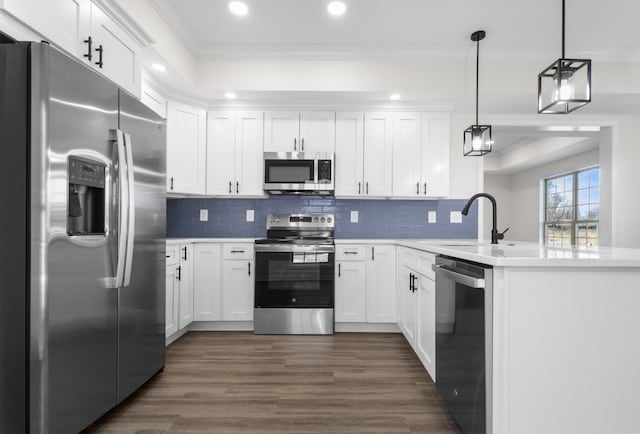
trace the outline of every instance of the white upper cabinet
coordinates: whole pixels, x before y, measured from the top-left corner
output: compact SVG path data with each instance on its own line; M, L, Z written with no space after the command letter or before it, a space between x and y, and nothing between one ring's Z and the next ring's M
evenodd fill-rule
M4 0L0 5L4 9L47 39L70 53L80 57L88 51L88 44L84 42L90 34L91 18L91 0Z
M131 93L136 96L140 96L141 80L141 48L127 33L123 28L101 10L96 4L92 3L91 10L91 33L93 49L92 63L93 67Z
M363 195L371 197L387 197L392 195L392 121L393 117L391 113L380 113L372 112L365 114L364 129L364 155L363 160L364 176Z
M263 191L263 112L209 112L207 120L207 194L217 196L263 196Z
M449 193L450 118L449 113L443 112L434 112L430 113L422 113L422 156L421 160L422 166L421 170L422 176L422 193L428 197L447 197Z
M324 111L314 111L312 112L300 112L300 151L305 152L335 152L335 113Z
M393 196L420 196L421 166L420 162L421 148L421 120L420 113L395 113L393 121Z
M206 111L195 107L169 101L167 112L167 192L172 193L195 194L204 194L206 181Z
M336 112L335 134L336 138L335 178L335 196L345 196L349 197L363 195L364 174L363 170L364 148L364 112Z
M156 113L165 119L167 116L167 99L161 94L147 83L144 80L141 84L141 102L151 109Z
M298 112L279 111L265 113L264 142L264 152L335 152L335 113L322 111L306 112Z
M123 27L91 0L5 0L0 6L52 43L72 54L135 96L140 97L141 75L141 56L142 48Z
M449 193L449 114L441 112L429 113L398 113L394 115L393 146L393 197L419 198L446 197Z

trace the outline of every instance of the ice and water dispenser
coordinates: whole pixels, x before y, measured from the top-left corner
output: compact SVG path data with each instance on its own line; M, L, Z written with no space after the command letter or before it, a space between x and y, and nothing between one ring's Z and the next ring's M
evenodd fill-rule
M68 199L67 232L69 236L80 235L105 235L105 209L106 205L105 194L106 165L85 158L75 157L68 157Z

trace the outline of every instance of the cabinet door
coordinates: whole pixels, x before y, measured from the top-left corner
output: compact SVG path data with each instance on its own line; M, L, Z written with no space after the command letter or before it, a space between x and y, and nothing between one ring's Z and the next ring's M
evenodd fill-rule
M364 130L364 113L358 112L338 112L336 115L336 128L335 189L335 196L358 196L364 193L363 176Z
M422 179L421 192L424 196L431 197L445 197L449 195L449 160L450 128L449 113L422 113Z
M88 52L88 44L83 42L90 34L90 0L4 0L0 5L11 14L43 36L49 41L88 63L89 61L82 56Z
M141 102L151 109L161 117L166 118L167 114L167 99L147 83L143 81L141 84Z
M366 288L367 310L367 322L372 323L396 323L396 263L395 246L391 245L369 245L367 251Z
M435 365L435 282L432 280L422 275L418 275L418 280L417 284L418 290L418 318L417 337L415 350L419 358L427 370L434 381L436 380Z
M417 318L416 293L410 290L411 284L411 275L415 276L417 274L404 266L403 269L403 274L402 285L398 289L400 292L400 298L402 305L402 319L400 325L401 330L407 340L412 347L415 347Z
M415 197L420 196L421 190L420 181L421 183L421 133L421 122L420 113L394 113L393 130L393 197Z
M266 112L265 116L264 152L289 152L300 151L299 134L299 112Z
M168 101L167 126L167 191L173 193L204 194L205 190L206 146L206 111L190 106Z
M370 196L386 197L391 196L392 192L392 115L389 113L366 113L364 127L364 157L363 161L364 175L364 194Z
M260 196L264 195L263 187L264 179L263 145L264 131L263 112L241 112L236 114L235 145L235 156L236 190L237 194L248 196Z
M178 315L179 301L179 286L180 282L178 280L178 266L170 266L166 269L165 292L165 336L167 337L178 331L179 313Z
M193 320L193 275L192 271L193 249L192 244L180 244L180 286L179 290L180 294L179 309L179 317L178 328L182 329L190 324Z
M141 59L142 49L124 29L100 9L96 4L92 2L91 9L91 35L93 39L93 56L92 63L94 68L137 97L140 97L141 89ZM102 54L98 51L102 48Z
M236 195L235 150L235 113L231 112L210 112L207 116L207 186L206 190L209 195L223 196Z
M249 321L253 320L254 299L254 265L253 261L224 260L223 263L223 270L222 319L226 321Z
M194 248L193 277L194 291L194 321L219 321L222 319L221 312L221 244L196 244Z
M366 266L366 262L348 261L341 261L336 264L335 299L335 322L365 322L366 318L366 282L365 278Z
M314 111L312 112L304 112L300 113L300 146L299 150L305 152L324 152L331 153L335 151L335 112Z

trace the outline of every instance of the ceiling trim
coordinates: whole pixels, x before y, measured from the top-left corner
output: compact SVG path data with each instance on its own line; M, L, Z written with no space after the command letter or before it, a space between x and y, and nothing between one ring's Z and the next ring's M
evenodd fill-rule
M185 32L182 27L174 22L170 17L171 14L156 0L148 0L153 9L156 11L163 20L171 29L192 56L196 58L200 58L199 52L193 39L188 36L188 32Z
M99 5L108 16L116 21L124 31L137 41L141 46L146 47L154 43L155 41L151 35L145 31L143 27L138 22L131 18L129 14L124 10L120 4L121 0L92 0Z

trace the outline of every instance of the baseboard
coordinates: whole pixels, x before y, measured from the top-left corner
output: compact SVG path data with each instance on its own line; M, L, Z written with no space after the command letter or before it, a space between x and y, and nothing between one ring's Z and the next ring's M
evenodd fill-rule
M335 332L346 332L369 333L400 333L400 329L398 327L395 323L335 323Z
M189 331L189 327L186 327L165 338L165 346L168 346L175 341L181 337Z
M188 329L194 331L254 331L254 326L253 321L198 321L190 324Z

